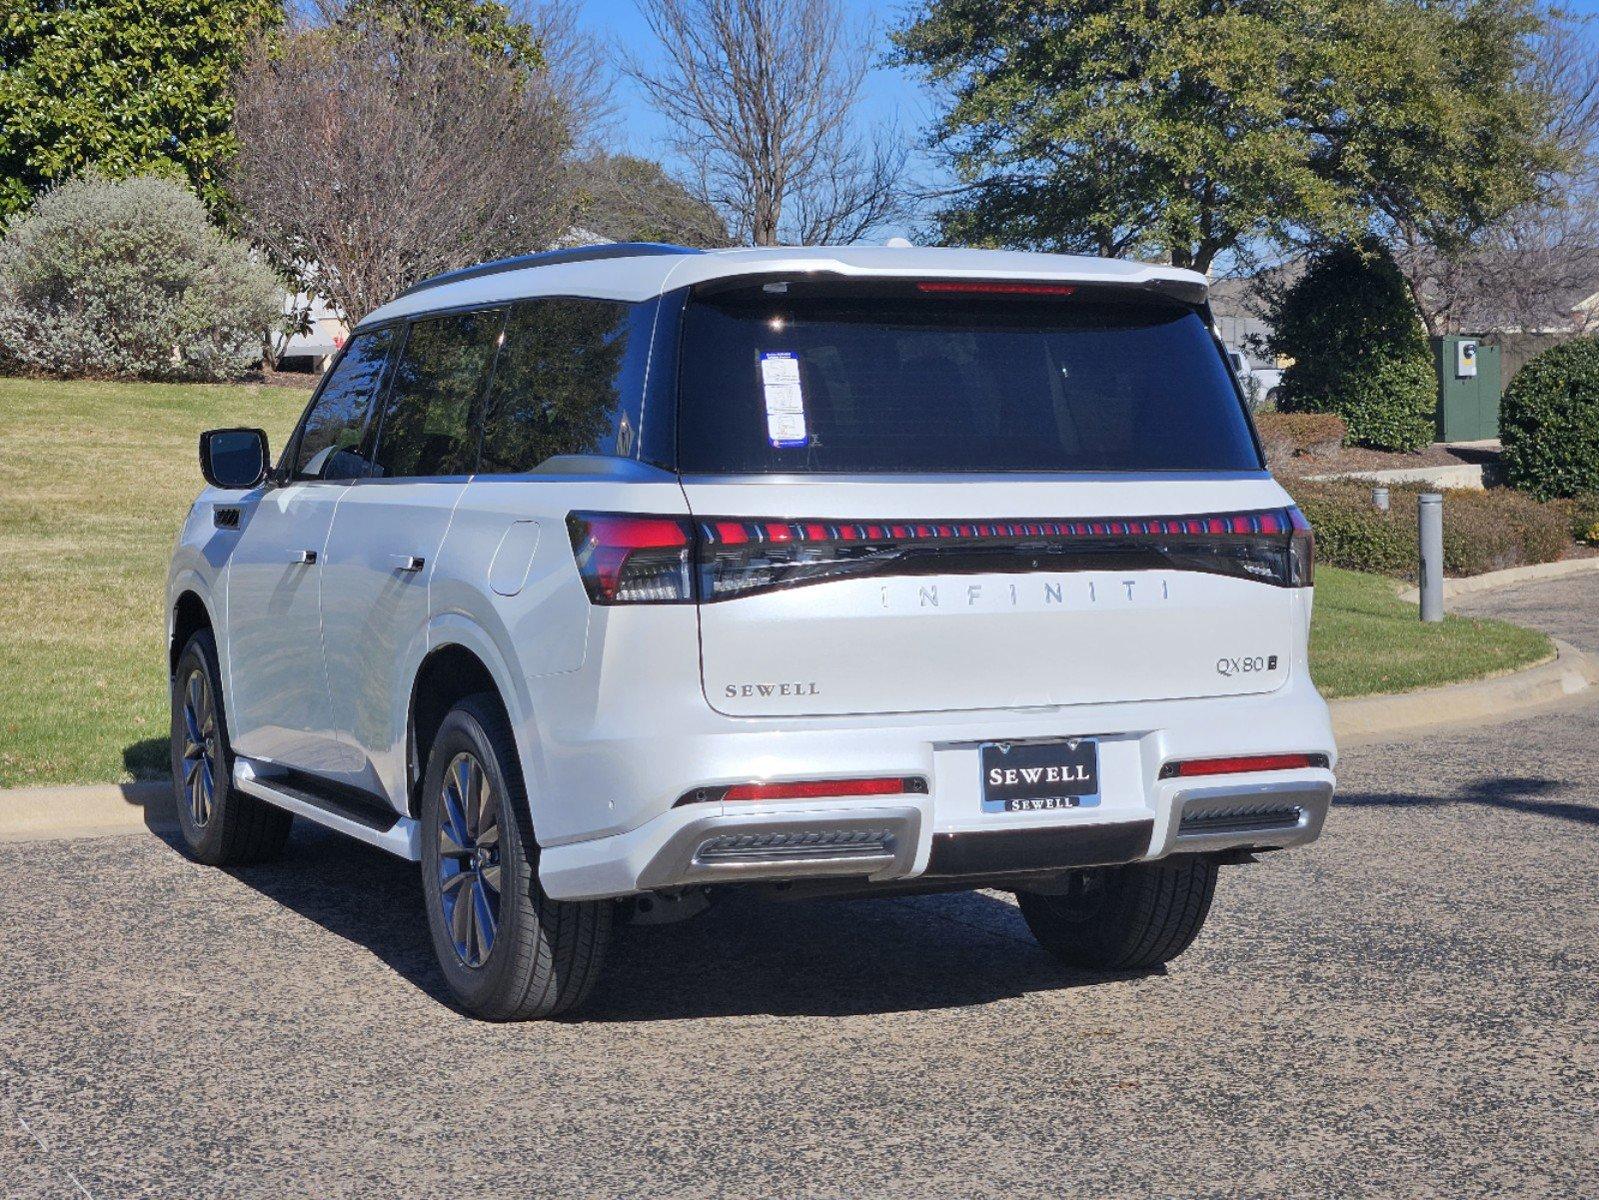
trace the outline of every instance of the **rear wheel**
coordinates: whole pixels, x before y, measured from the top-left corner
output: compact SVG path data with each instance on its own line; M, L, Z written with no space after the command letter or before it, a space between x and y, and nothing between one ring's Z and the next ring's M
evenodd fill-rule
M611 930L614 905L610 902L561 902L546 897L537 879L537 852L512 734L497 699L482 693L459 702L444 719L429 754L422 801L422 869L431 938L446 981L463 1009L489 1020L520 1020L551 1016L574 1008L588 996L598 976Z
M233 756L229 742L214 638L209 629L201 629L190 638L179 657L172 683L171 759L179 826L192 857L214 866L239 865L267 860L281 852L292 825L292 815L259 799L236 791L231 784Z
M1156 862L1073 872L1060 894L1017 893L1021 911L1032 933L1043 946L1068 966L1101 970L1137 970L1150 968L1174 959L1188 947L1200 930L1211 906L1217 869L1212 859L1183 857Z

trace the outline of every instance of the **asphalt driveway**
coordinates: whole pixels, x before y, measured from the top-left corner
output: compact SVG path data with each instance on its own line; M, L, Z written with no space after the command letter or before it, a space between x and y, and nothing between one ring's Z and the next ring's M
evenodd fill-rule
M1342 798L1319 844L1224 873L1207 931L1166 973L1113 978L1063 972L1033 943L1008 897L988 894L849 903L732 901L685 925L623 931L599 995L581 1021L510 1027L474 1023L447 1007L425 935L415 868L303 827L283 862L229 874L193 865L157 835L0 846L0 1197L773 1196L1599 1196L1599 704L1585 702L1515 723L1351 751L1341 763ZM1599 587L1567 581L1472 600L1599 650Z

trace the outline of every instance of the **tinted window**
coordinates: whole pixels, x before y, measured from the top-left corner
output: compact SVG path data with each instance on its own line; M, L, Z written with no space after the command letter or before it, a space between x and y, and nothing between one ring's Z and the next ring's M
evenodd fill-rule
M416 477L470 474L477 454L472 411L489 377L504 317L504 310L490 310L419 320L410 326L390 390L377 436L376 473L388 477Z
M1084 286L1067 295L1017 296L923 292L913 284L767 283L694 299L685 312L679 395L679 466L689 472L847 472L1259 470L1258 454L1224 361L1199 312L1179 303Z
M550 456L568 454L634 454L639 432L639 398L654 306L585 299L555 298L521 302L512 308L486 406L479 470L485 473L518 473L532 470Z
M395 336L391 328L356 335L332 369L305 420L294 454L293 473L295 478L353 479L368 474L369 463L358 454L372 404L381 383L384 367Z

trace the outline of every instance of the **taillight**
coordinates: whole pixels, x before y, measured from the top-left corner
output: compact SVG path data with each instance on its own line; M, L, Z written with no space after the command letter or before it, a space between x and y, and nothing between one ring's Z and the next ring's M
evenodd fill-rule
M574 512L566 519L578 569L592 602L599 605L634 603L679 603L692 601L692 528L683 518Z
M1329 767L1328 755L1316 753L1285 753L1278 754L1239 756L1169 762L1163 765L1159 773L1162 779Z
M697 518L577 512L567 517L573 549L590 597L595 604L713 602L814 583L876 575L1015 573L1086 570L1183 570L1239 577L1283 587L1310 586L1314 564L1311 529L1297 507L1172 517L1038 519L915 519L861 520L721 517Z
M1309 586L1311 579L1310 528L1296 508L1172 517L1008 520L980 519L808 520L705 517L696 522L699 595L704 603L812 583L873 575L1009 573L1048 571L1177 569L1235 576L1285 587Z
M1290 586L1308 587L1313 585L1314 559L1314 533L1309 521L1297 507L1291 507L1287 510L1292 530L1290 538Z

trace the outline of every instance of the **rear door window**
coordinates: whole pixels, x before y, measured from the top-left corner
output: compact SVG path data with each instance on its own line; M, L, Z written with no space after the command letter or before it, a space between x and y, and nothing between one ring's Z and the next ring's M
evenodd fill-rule
M396 368L377 434L373 473L390 478L464 475L473 472L477 448L473 413L490 376L506 312L497 308L423 319L412 322Z
M1061 288L1042 294L947 290L948 285L766 282L693 297L685 313L679 380L679 468L687 473L845 473L1259 471L1260 457L1223 357L1198 309L1175 301L1103 287Z
M488 474L524 473L555 455L597 454L631 456L637 445L643 370L647 359L654 306L584 298L543 298L516 303L508 317L504 341L485 406L479 471Z
M369 418L395 338L395 330L391 327L355 335L330 372L305 418L294 452L291 477L298 479L348 480L369 474L370 464L359 452Z

